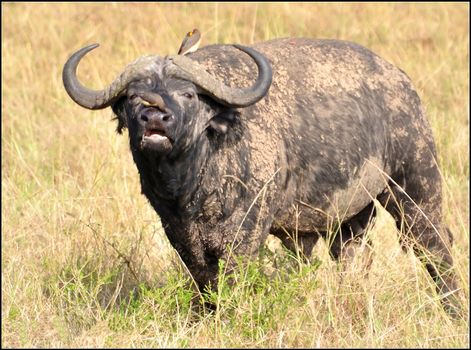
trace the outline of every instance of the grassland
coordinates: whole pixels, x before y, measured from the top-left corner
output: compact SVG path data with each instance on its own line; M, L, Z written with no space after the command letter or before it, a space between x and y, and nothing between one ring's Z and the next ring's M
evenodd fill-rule
M462 302L469 306L469 3L402 4L269 4L133 4L117 3L95 4L64 4L2 3L2 347L469 347L469 308L461 319L452 321L443 313L425 270L413 255L401 252L392 219L382 210L371 234L376 256L367 277L354 264L343 269L329 260L323 241L316 246L312 263L301 266L272 239L263 250L261 257L238 276L239 283L231 290L224 285L215 297L221 308L213 315L198 309L187 273L165 237L157 217L140 192L137 173L129 153L126 136L117 135L110 110L89 112L72 103L62 87L61 68L71 51L95 41L103 45L81 65L79 74L86 84L98 88L112 80L124 65L142 54L175 54L185 33L197 26L203 33L203 43L250 43L278 37L297 36L346 39L360 43L402 68L412 78L425 105L436 138L444 184L445 220L455 235L454 256L462 290Z

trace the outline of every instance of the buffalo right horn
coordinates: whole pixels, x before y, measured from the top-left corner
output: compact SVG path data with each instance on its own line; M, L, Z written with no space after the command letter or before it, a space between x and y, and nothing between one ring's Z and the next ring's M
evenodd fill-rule
M146 74L157 70L156 61L160 59L158 56L145 56L138 59L126 67L124 71L109 86L102 90L92 90L83 86L79 81L76 74L77 67L82 57L92 50L99 46L98 44L92 44L81 49L74 53L67 61L64 66L62 76L65 89L71 98L79 105L88 109L102 109L109 106L120 97L124 95L128 84L132 81L146 76Z

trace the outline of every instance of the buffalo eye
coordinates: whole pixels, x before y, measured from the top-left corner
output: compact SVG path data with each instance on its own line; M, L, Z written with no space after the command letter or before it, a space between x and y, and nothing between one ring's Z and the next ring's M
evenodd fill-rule
M189 92L186 92L182 94L184 97L191 100L194 96L194 94Z
M131 103L135 103L138 101L136 101L138 97L138 95L137 94L133 94L128 97L128 98Z

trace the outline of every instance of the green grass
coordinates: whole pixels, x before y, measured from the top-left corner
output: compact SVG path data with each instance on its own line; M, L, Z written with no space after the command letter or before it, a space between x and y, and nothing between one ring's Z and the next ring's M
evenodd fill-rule
M392 218L382 209L371 233L375 258L368 275L357 264L338 266L329 259L324 241L317 244L311 264L301 264L271 237L258 258L239 271L232 286L222 278L220 290L209 297L220 307L213 314L201 308L202 298L196 293L190 276L168 242L155 213L140 192L138 174L129 152L127 136L116 135L111 111L86 111L72 102L63 89L60 72L67 57L78 48L95 41L102 45L80 65L79 76L89 86L100 88L113 79L126 64L143 54L175 54L185 33L197 26L203 33L203 45L217 43L249 43L280 37L295 36L344 39L358 42L400 67L412 78L426 109L436 139L444 182L444 219L455 235L453 253L465 305L469 302L469 4L460 3L297 4L293 3L227 4L212 3L136 4L52 4L2 3L2 347L469 347L469 308L462 319L452 321L444 314L426 271L412 254L401 252Z

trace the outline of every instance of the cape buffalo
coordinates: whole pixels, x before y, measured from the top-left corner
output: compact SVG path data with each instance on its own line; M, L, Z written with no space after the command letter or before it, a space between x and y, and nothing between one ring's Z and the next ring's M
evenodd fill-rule
M451 254L452 235L443 222L441 180L432 132L417 94L405 73L363 47L347 41L288 38L262 42L249 47L237 45L213 45L204 47L186 56L144 56L131 63L108 87L98 91L87 89L77 80L76 69L82 57L98 45L91 45L74 52L63 68L64 86L71 98L81 106L90 109L112 108L117 117L119 134L126 127L129 131L130 148L140 175L142 191L161 219L166 235L183 260L200 288L217 286L218 260L223 259L229 267L234 266L233 255L253 256L270 233L276 235L289 249L298 249L307 257L318 238L332 231L331 256L340 258L348 242L364 235L365 228L375 215L375 198L394 218L403 244L411 245L435 281L444 306L453 313L452 296L457 289Z

